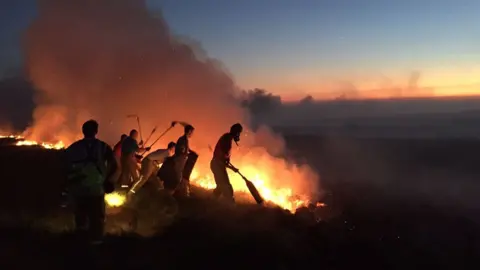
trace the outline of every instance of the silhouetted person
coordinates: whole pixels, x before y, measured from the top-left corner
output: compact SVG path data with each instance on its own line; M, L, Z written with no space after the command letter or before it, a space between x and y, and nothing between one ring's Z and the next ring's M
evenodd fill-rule
M115 176L115 181L118 181L121 175L122 170L121 163L121 150L123 141L129 136L125 134L122 134L119 142L117 142L113 148L114 155L117 163L117 168Z
M129 136L125 134L122 134L120 138L120 141L116 143L113 149L115 156L116 157L120 158L121 157L121 153L122 145L123 141Z
M167 149L159 149L149 154L142 160L141 164L140 177L138 181L134 184L130 190L130 193L136 193L152 176L156 176L156 172L159 165L164 163L167 158L173 156L175 149L176 144L174 142L170 142L167 147Z
M232 145L232 140L236 143L240 141L240 136L243 129L242 124L237 123L232 125L229 132L222 135L218 141L215 147L212 160L211 159L210 167L215 179L216 187L213 193L214 197L218 198L221 196L229 202L234 203L234 193L232 185L231 185L227 171L227 168L237 171L235 167L231 166L230 161Z
M191 125L184 125L184 135L180 137L177 141L175 148L175 153L173 158L174 162L175 177L178 184L181 184L179 188L178 193L180 195L189 196L189 186L188 179L183 179L183 172L190 150L189 144L189 140L192 136L195 128Z
M83 124L82 129L84 138L75 142L66 149L66 155L68 162L68 176L69 192L73 196L74 202L75 228L77 232L85 232L93 243L101 243L104 232L105 206L104 195L113 191L113 184L110 179L114 174L116 170L116 163L112 148L106 143L96 138L98 131L98 123L92 119Z
M130 131L130 135L122 142L121 151L121 161L122 173L120 179L120 185L124 188L128 188L132 182L136 182L138 178L138 161L136 157L136 153L140 151L149 151L150 149L149 147L145 148L140 148L138 142L137 142L139 134L137 130L134 129Z

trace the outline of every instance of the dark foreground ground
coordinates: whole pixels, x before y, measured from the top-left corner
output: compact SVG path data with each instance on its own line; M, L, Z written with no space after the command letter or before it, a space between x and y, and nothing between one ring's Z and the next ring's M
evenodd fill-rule
M288 142L292 157L303 158L320 171L328 205L321 214L325 221L313 223L302 215L291 215L277 209L264 209L242 205L233 211L206 199L199 198L181 203L177 216L168 215L158 209L142 213L144 219L155 219L158 210L160 219L156 236L144 238L130 234L122 235L110 234L104 245L93 249L84 248L68 231L71 222L67 210L60 210L61 175L59 171L59 152L31 148L5 147L0 149L1 175L3 191L0 197L1 217L0 245L2 257L0 263L3 269L19 269L28 267L69 268L101 267L110 269L135 268L187 269L192 267L210 269L348 269L356 268L383 269L478 269L480 231L478 225L480 161L480 141L361 140L302 137L289 137ZM109 231L113 233L112 221L126 217L118 214L110 216Z

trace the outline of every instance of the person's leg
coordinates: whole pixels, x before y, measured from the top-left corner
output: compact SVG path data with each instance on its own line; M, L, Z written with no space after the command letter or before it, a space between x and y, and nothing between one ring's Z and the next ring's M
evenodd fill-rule
M131 158L130 161L130 176L129 183L130 187L132 185L139 180L140 176L139 172L141 165L139 164L138 163L136 158Z
M176 190L175 191L175 195L182 197L186 197L187 196L186 183L182 178L183 178L183 171L185 164L185 159L182 157L178 157L175 161L175 181L177 184Z
M122 170L122 162L120 157L116 156L115 155L115 159L117 164L117 168L113 177L112 178L113 183L115 183L115 185L119 184L121 180Z
M122 156L122 179L121 184L122 188L127 188L129 187L138 180L137 164L135 159L133 157L129 156Z
M92 196L89 201L90 201L89 206L89 219L90 223L89 230L90 241L94 244L101 243L104 235L105 213L105 205L104 196Z
M154 169L154 165L152 161L147 158L146 158L142 160L142 163L140 177L133 185L130 191L133 193L136 193L148 180Z
M222 184L221 179L218 173L219 169L218 168L218 164L216 164L216 162L212 160L210 164L210 166L212 173L214 177L214 180L216 184L215 190L214 188L213 192L213 196L218 199L222 194Z
M230 203L235 203L234 197L234 193L233 188L229 180L229 178L226 167L222 167L224 168L218 168L217 177L219 178L219 182L221 182L222 183L220 187L221 188L221 192L225 200L229 202Z
M74 200L74 216L75 228L75 232L80 233L84 233L87 231L89 223L88 216L87 203L84 197L75 197Z
M121 175L119 183L121 187L123 187L128 186L130 179L129 159L129 157L127 156L122 156L121 159Z

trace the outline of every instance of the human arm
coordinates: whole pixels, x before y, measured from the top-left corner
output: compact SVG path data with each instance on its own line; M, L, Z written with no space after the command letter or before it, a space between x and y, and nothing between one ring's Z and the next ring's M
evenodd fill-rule
M222 157L228 165L230 162L231 153L232 145L232 140L230 136L226 135L225 135L221 137L218 143L219 144L218 146L222 155Z
M228 168L237 173L240 171L229 162L227 164L227 168Z
M142 152L147 152L151 150L151 148L149 147L143 147L143 141L139 142L141 143L135 145L135 150L136 148L135 152L137 153Z
M147 152L151 150L151 147L141 147L143 148L137 148L139 149L135 152Z
M159 149L151 153L147 156L150 160L160 163L164 163L162 162L169 156L169 152L168 149Z

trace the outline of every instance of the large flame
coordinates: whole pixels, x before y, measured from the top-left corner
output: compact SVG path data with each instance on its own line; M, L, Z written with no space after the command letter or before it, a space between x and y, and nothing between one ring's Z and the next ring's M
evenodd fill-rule
M240 150L233 151L238 157L233 160L243 175L247 177L257 188L260 193L266 201L277 205L292 212L300 207L305 206L312 202L311 194L305 194L305 187L297 186L301 184L295 182L301 173L301 168L291 165L286 171L287 163L280 159L275 159L268 155L258 149L253 148L244 153ZM191 176L191 180L192 184L208 190L214 189L216 185L209 167L209 159L211 156L211 150L205 149L197 152L199 156L196 166ZM31 140L27 140L23 137L19 135L0 135L0 138L9 138L19 140L16 144L18 146L39 146L48 149L62 149L66 145L61 141L54 143L39 142ZM126 201L125 195L117 192L106 195L105 199L108 206L113 207L121 207ZM230 180L235 192L248 192L245 182L238 174L230 171L229 174Z
M24 136L18 135L0 135L0 139L5 138L13 139L17 140L16 145L19 146L38 146L42 147L46 149L57 149L57 150L65 148L65 144L61 141L54 143L39 142L32 140L28 140L23 137Z

